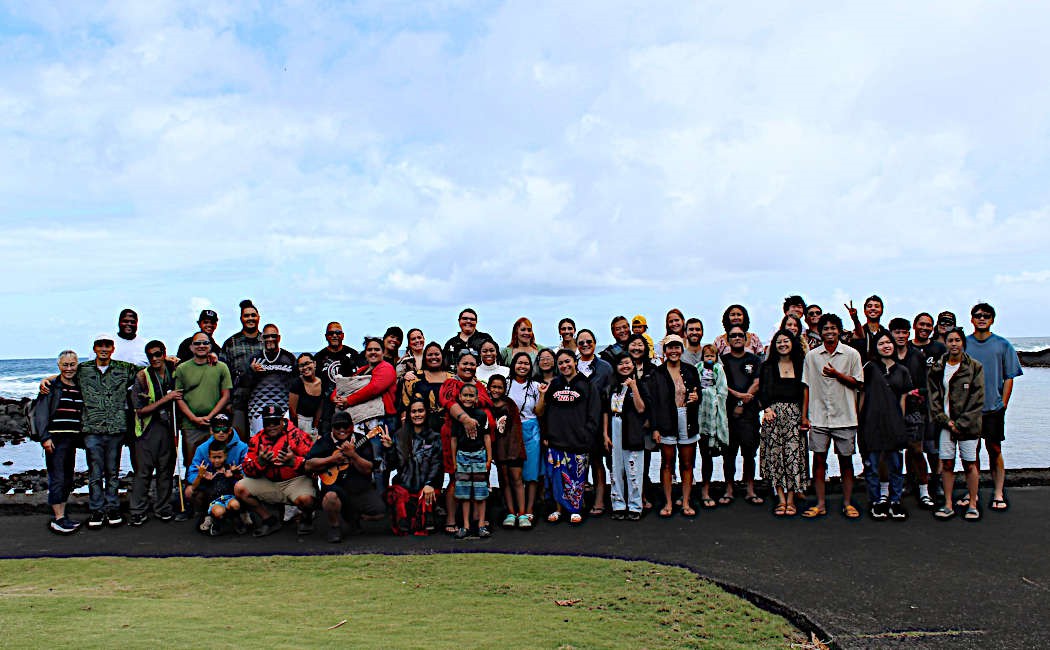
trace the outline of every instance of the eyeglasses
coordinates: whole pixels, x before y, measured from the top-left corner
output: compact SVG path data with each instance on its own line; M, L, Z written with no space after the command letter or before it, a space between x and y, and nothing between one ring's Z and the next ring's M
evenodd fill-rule
M586 340L580 340L576 343L580 346L592 346L594 345L594 341Z
M973 318L978 319L989 319L993 317L990 313L982 312L972 314Z
M307 362L298 364L299 369L300 368L306 368L315 365L314 362L311 361Z
M345 333L341 330L330 330L326 331L325 336L341 336Z
M733 333L727 335L727 339L742 339L746 338L745 334L741 333Z
M161 350L159 350L149 354L149 358L153 359L157 359L162 358L165 356L165 352Z
M195 341L191 342L191 345L198 346L200 346L211 345L211 342L207 340L202 340L200 341Z
M262 340L275 340L279 338L279 335L275 334L266 334L262 335Z

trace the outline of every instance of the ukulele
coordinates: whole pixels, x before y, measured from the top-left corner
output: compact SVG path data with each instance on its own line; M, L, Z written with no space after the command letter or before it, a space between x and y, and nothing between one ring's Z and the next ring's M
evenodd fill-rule
M333 485L338 479L339 475L350 467L349 459L335 465L334 465L319 473L317 475L323 485L328 486ZM383 433L383 428L378 426L372 428L369 432L353 443L354 449L359 449L366 443L377 436Z

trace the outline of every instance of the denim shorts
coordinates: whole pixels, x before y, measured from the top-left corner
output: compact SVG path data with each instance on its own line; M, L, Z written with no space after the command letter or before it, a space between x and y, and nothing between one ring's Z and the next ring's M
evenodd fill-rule
M677 431L675 436L668 436L660 435L660 444L665 445L684 445L695 444L699 439L699 435L690 437L688 433L687 414L687 407L677 407Z

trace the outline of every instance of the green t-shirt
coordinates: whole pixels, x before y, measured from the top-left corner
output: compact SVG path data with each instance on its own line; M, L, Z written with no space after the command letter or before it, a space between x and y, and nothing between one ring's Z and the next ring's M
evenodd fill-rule
M179 364L174 373L176 390L183 390L183 399L193 414L199 417L207 416L219 401L223 389L232 389L232 380L228 366L223 362L217 362L214 366L207 364L198 364L193 359Z

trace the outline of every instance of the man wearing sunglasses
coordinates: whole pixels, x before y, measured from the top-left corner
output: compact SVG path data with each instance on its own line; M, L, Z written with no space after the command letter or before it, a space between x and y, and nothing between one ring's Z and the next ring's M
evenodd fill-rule
M823 313L822 309L819 305L811 304L806 307L804 314L804 318L806 326L806 330L804 335L808 344L808 349L812 350L822 345L823 341L818 324Z
M173 475L175 470L175 402L181 398L181 392L175 389L174 364L166 359L166 348L162 342L152 339L144 347L149 366L137 372L132 392L132 403L134 407L134 440L130 450L136 462L130 501L130 523L134 526L142 526L148 519L149 493L154 477L156 500L153 505L154 514L160 521L170 521L173 517L171 500Z
M325 334L327 346L314 355L317 375L322 381L321 395L325 396L330 395L335 389L336 378L343 376L351 376L363 362L355 349L343 344L345 336L341 323L333 321L327 324ZM318 424L318 435L324 436L331 432L331 420L336 408L330 399L322 399Z
M250 374L241 382L250 389L248 408L251 436L263 429L262 416L263 406L274 405L281 410L282 415L287 411L289 391L297 373L297 363L294 355L280 347L280 334L277 326L273 324L266 324L262 331L263 348L259 353L253 356L250 362Z
M218 360L225 360L220 346L214 339L214 333L217 329L218 319L217 313L211 309L205 309L200 312L197 323L199 332L204 332L207 336L211 344L209 352L215 354ZM196 332L180 342L176 355L181 362L189 361L194 356L191 344Z
M182 396L177 402L181 415L182 450L184 462L188 463L196 449L210 434L209 428L213 417L224 411L229 402L232 388L232 380L228 366L222 361L211 364L209 357L211 350L211 340L208 334L202 330L191 337L192 360L178 364L174 373L176 390L181 392Z
M1005 415L1012 394L1014 379L1023 374L1016 351L1008 340L991 332L996 314L993 307L986 303L979 303L971 309L971 321L974 327L974 333L968 336L966 342L966 353L983 366L985 382L985 402L982 419L982 439L987 452L994 488L990 508L995 511L1004 511L1009 507L1004 495L1005 468L1000 447L1005 437Z

